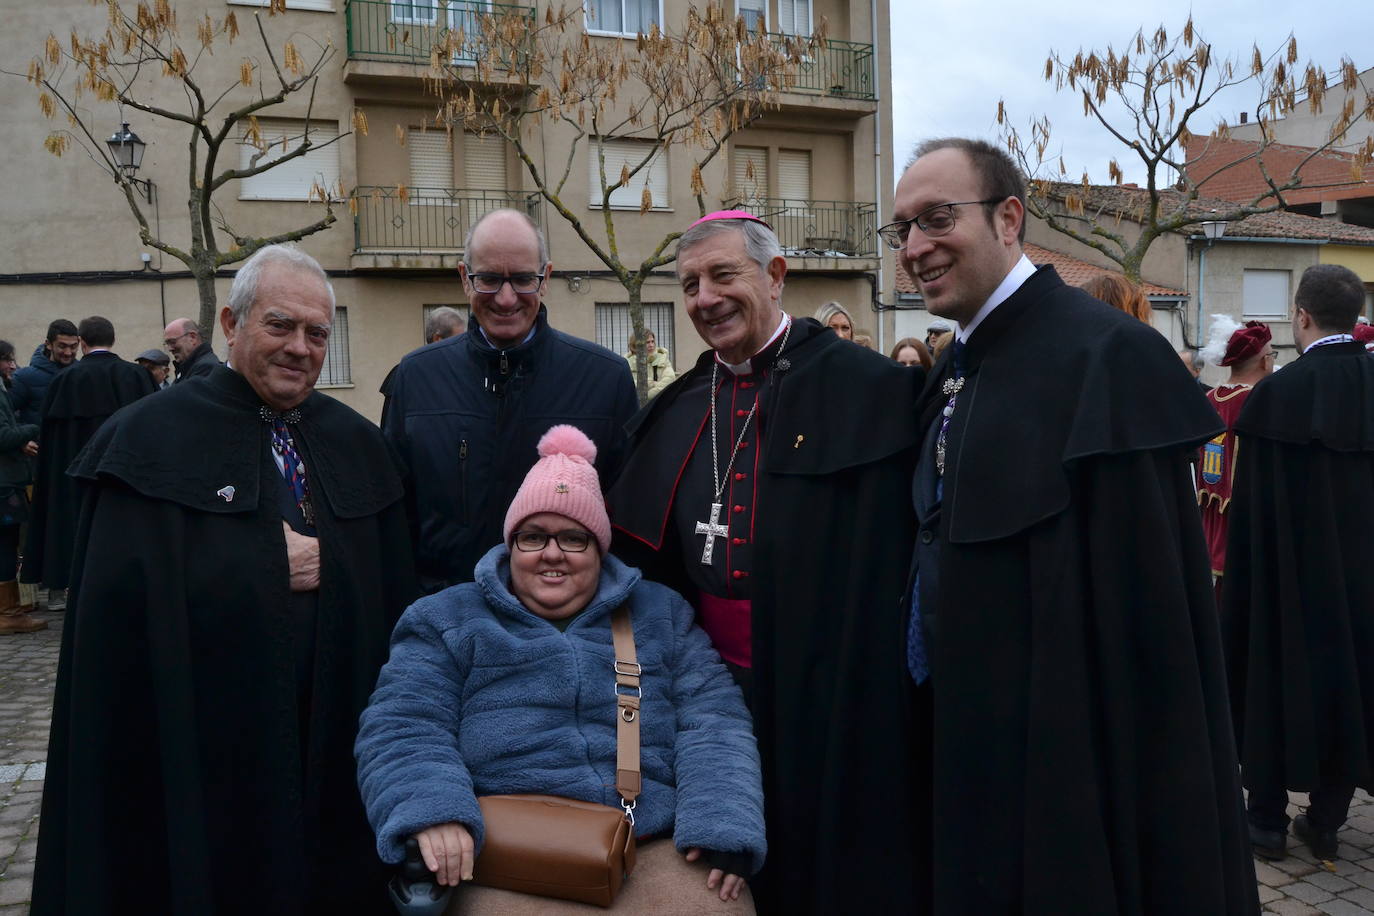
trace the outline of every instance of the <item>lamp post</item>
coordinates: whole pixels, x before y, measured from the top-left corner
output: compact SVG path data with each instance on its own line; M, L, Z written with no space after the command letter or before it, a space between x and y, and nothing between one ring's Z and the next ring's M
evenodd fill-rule
M135 177L137 171L140 167L147 144L130 130L128 122L123 122L120 130L111 136L106 142L118 173L131 183L142 190L148 203L152 203L154 184L149 180L141 180Z
M1224 220L1207 220L1200 223L1206 243L1199 255L1199 274L1197 304L1197 315L1195 329L1195 340L1200 348L1202 344L1203 303L1205 272L1205 259L1206 253L1218 238L1223 236L1228 222Z

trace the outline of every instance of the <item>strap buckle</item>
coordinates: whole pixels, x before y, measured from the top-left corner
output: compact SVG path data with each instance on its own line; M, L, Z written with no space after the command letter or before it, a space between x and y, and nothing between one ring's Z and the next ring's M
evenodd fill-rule
M625 813L625 816L631 827L635 826L634 810L637 803L636 801L626 801L622 796L621 805Z

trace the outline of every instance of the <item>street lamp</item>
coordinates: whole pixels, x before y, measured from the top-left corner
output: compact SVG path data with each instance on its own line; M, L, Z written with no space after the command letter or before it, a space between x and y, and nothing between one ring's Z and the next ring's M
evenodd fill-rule
M1227 225L1227 220L1209 220L1199 223L1207 243L1199 253L1199 268L1195 338L1200 348L1202 344L1202 331L1206 252L1214 243L1218 239L1224 235Z
M141 164L146 147L146 143L130 130L128 122L124 122L121 128L106 141L112 159L116 165L117 171L133 184L142 190L148 202L152 203L153 185L151 181L137 179L135 175Z

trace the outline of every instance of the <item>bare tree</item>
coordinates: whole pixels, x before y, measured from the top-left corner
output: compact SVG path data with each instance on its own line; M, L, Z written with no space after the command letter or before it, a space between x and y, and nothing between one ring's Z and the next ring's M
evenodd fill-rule
M330 227L336 220L330 199L343 197L342 188L327 189L315 183L308 197L323 204L324 216L305 226L266 237L233 227L213 196L230 182L261 174L347 135L345 131L322 143L314 142L311 116L319 73L335 53L331 45L317 43L312 62L305 60L291 37L274 50L260 14L253 15L262 55L242 57L235 75L211 87L196 74L204 63L212 79L225 68L205 61L240 37L239 25L232 9L219 20L207 14L194 22L195 40L184 41L170 0L141 1L131 12L117 0L105 0L109 14L105 31L89 35L72 34L66 44L50 33L41 56L31 61L26 77L37 88L39 105L47 118L65 116L66 126L52 130L43 143L48 151L59 158L77 144L112 177L123 193L143 243L185 263L196 283L200 302L198 321L207 340L213 338L216 314L215 274L219 268L245 259L265 245L296 240ZM150 227L137 181L118 166L95 123L109 123L108 107L136 110L181 127L187 142L187 207L190 220L190 244L174 244ZM268 133L258 122L259 115L300 92L310 99L300 133ZM240 143L257 148L246 166L238 168ZM285 0L271 0L268 17L285 11ZM86 107L91 98L99 107L99 114Z
M1121 266L1124 275L1138 282L1145 253L1159 236L1210 220L1236 220L1286 207L1285 194L1304 185L1303 170L1314 158L1341 145L1359 118L1374 118L1374 94L1359 98L1358 72L1349 58L1342 58L1338 79L1347 99L1324 144L1309 150L1292 168L1280 173L1266 167L1265 153L1276 144L1272 122L1305 106L1319 113L1329 86L1327 75L1309 61L1298 76L1298 47L1293 37L1268 54L1254 46L1248 63L1215 57L1212 48L1196 30L1190 16L1179 35L1171 38L1162 25L1150 36L1139 30L1122 50L1079 51L1071 58L1051 50L1043 75L1059 91L1080 92L1084 112L1139 161L1145 172L1145 185L1127 206L1106 211L1092 204L1088 174L1078 183L1070 182L1061 154L1051 154L1052 130L1047 116L1031 121L1028 138L1015 129L1002 102L996 115L1008 148L1029 178L1027 209L1053 229L1097 250ZM1234 156L1213 157L1210 142L1229 139L1224 122L1204 137L1194 129L1205 108L1225 89L1253 85L1259 140ZM1251 199L1215 211L1196 205L1202 185L1223 172L1253 161L1265 184ZM1374 139L1354 149L1353 167L1360 168L1374 158ZM1115 158L1106 165L1109 178L1120 185L1124 173ZM1120 231L1123 217L1139 226L1138 235Z
M710 210L704 172L736 132L758 120L795 81L796 69L824 35L781 39L745 28L744 22L715 3L690 8L681 29L664 31L656 24L632 41L589 38L584 29L582 7L547 9L541 23L512 10L468 13L471 28L451 30L431 48L431 88L442 99L433 121L445 127L498 135L514 150L538 193L612 273L626 291L634 339L644 339L641 288L651 273L675 260L669 248L681 233L672 231L659 238L623 237L618 233L612 195L623 189L640 188L639 214L668 202L655 200L648 183L650 165L671 148L679 151L673 171L688 174L699 213ZM601 207L590 226L564 194L583 149L597 161ZM545 125L560 126L557 161L545 171L537 153ZM633 140L639 152L629 161L608 165L604 141ZM647 358L640 347L634 372L641 401L647 397ZM728 199L722 187L715 199Z

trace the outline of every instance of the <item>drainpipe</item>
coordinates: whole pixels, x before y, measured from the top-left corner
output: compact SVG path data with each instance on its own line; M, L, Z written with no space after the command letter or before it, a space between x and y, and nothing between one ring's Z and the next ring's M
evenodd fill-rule
M874 80L874 93L877 104L874 115L873 141L875 145L873 163L875 199L875 229L881 222L883 215L881 211L881 155L882 151L881 108L883 100L879 92L881 82L880 78L879 46L877 28L877 0L870 0L870 30L873 48ZM879 239L874 238L878 253L877 286L874 298L875 302L880 301L884 288L884 247ZM884 354L888 351L884 332L883 313L877 310L877 352Z

